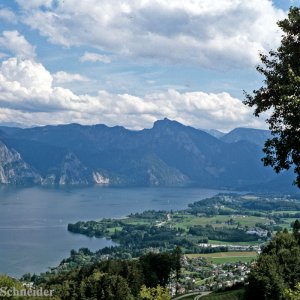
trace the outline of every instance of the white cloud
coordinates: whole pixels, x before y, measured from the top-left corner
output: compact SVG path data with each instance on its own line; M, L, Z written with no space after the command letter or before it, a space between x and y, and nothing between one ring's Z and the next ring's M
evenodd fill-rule
M34 58L36 55L35 51L35 47L30 44L18 31L3 31L1 36L0 34L0 48L2 48L6 49L12 53L13 54L20 58Z
M7 82L18 84L20 88L24 88L30 92L40 94L44 93L44 92L48 93L51 89L52 83L52 77L50 73L45 69L43 65L30 60L23 60L15 58L11 58L1 63L0 74L5 78Z
M80 59L81 62L87 62L85 61L96 62L101 62L106 64L111 63L111 59L110 57L106 55L102 55L97 53L85 52L83 56Z
M56 83L67 83L75 81L86 82L90 80L90 79L86 77L79 74L68 73L63 71L56 72L58 73L53 74L53 77Z
M4 8L0 8L0 21L1 19L3 20L10 23L16 24L17 22L17 17L10 9Z
M122 125L129 128L138 129L151 126L155 120L167 117L198 128L215 128L223 130L228 130L238 126L263 127L263 120L254 119L251 109L243 105L241 101L232 97L228 93L210 94L199 92L193 92L181 93L175 90L169 90L158 93L150 93L140 97L128 94L113 94L106 91L99 91L97 95L90 95L86 94L76 95L70 90L53 84L53 77L44 66L31 60L24 60L17 58L11 58L1 63L0 70L0 122L16 122L28 125L39 125L78 122L84 124L105 123L109 125Z
M55 1L32 1L18 0L19 5L25 10L23 21L54 43L66 46L87 46L116 55L130 57L135 60L141 58L173 63L179 62L198 64L205 67L217 68L232 67L241 67L258 62L258 51L265 51L277 46L280 39L280 33L277 26L276 21L285 17L285 12L277 8L268 0L254 0L250 1L238 0L220 0L216 1L206 0L117 0L113 1L107 0L100 1L96 0L77 1L73 0ZM48 8L44 9L45 4Z
M2 59L6 57L7 55L7 54L0 52L0 59Z

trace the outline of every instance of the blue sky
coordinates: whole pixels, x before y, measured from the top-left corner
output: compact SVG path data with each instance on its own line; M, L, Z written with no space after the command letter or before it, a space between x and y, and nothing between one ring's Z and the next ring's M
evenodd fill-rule
M243 90L250 91L262 85L262 79L254 69L259 62L258 53L277 48L280 42L281 33L276 24L277 20L285 18L290 5L299 5L299 1L237 0L99 0L22 0L0 1L0 124L19 124L26 126L77 122L84 124L104 123L111 126L120 125L134 129L150 127L155 120L167 117L200 128L213 128L226 131L238 126L265 128L264 118L253 118L251 109L242 104Z

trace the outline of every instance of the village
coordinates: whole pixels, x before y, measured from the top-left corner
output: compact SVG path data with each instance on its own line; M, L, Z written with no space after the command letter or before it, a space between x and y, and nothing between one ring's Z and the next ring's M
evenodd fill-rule
M255 264L254 260L246 261L245 257L242 257L240 261L220 263L219 264L202 257L189 258L188 256L183 256L183 271L179 289L178 290L178 294L183 294L197 292L207 292L223 290L228 290L234 287L238 287L239 285L243 285L246 280L251 268ZM174 296L176 292L176 288L175 284L171 284L171 290Z

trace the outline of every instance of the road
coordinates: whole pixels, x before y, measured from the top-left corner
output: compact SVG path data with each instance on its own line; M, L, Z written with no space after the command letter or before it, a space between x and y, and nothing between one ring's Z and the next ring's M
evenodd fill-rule
M194 300L198 300L202 297L207 295L211 293L212 292L203 292L202 294L195 297Z
M195 296L194 300L196 300L200 299L200 298L205 296L211 293L212 292L202 292L199 296L199 292L194 292L192 293L183 295L172 299L173 300L177 300L184 299L186 297L195 295Z

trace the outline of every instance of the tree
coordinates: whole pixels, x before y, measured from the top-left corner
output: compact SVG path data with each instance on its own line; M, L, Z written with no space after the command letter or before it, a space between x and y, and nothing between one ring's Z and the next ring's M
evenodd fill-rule
M4 289L3 291L10 290L14 288L17 290L21 290L22 288L22 284L18 281L17 280L6 275L0 275L0 287L1 291L0 295L0 299L13 299L13 297L8 297L3 294L2 295L2 289ZM24 297L20 297L20 299L24 299Z
M130 290L126 281L123 277L117 275L102 274L99 272L95 272L90 276L82 281L80 287L80 297L76 299L87 299L110 300L130 300L134 299L130 292Z
M141 299L146 300L171 300L171 298L167 288L164 288L158 285L157 287L152 288L148 288L145 286L142 287L140 293L140 295Z
M300 224L299 220L296 220L293 225L293 234L295 238L298 242L299 244L300 240Z
M264 248L255 265L250 272L248 279L249 284L247 287L246 299L267 300L271 299L274 300L282 300L287 289L295 287L298 282L300 282L300 247L293 234L286 232L277 233L276 235Z
M170 277L172 271L174 271L174 259L172 254L168 253L158 253L158 254L150 252L140 258L140 261L143 272L145 279L145 285L148 287L155 287L159 285L164 287L168 284Z
M300 283L298 283L295 288L294 290L290 289L287 289L284 294L285 298L288 300L296 300L300 299Z
M300 187L300 90L300 7L291 7L287 19L278 22L278 26L282 29L283 33L280 47L275 51L270 51L269 55L263 54L259 54L262 64L257 67L258 72L265 77L264 81L265 85L258 90L254 90L252 95L246 93L246 97L245 104L255 108L254 116L258 116L267 111L271 114L267 121L273 137L267 140L264 147L265 157L262 159L265 165L272 166L277 173L283 170L287 170L293 167L297 177L295 183Z
M181 248L177 246L174 250L172 254L173 254L174 259L173 263L174 263L175 274L176 278L176 293L177 295L179 285L178 285L181 274L181 269L182 265L181 262L182 256L182 252Z

